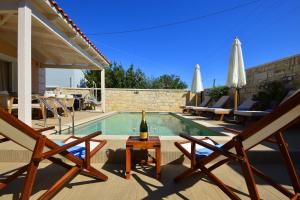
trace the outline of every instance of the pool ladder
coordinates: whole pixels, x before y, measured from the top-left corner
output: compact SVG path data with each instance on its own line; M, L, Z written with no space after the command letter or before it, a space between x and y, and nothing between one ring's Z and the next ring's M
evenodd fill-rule
M62 126L61 118L62 116L58 114L57 110L53 109L47 102L47 100L41 97L39 97L39 101L44 105L44 114L45 112L44 121L44 127L48 126L47 125L47 111L49 110L54 116L58 118L58 133L61 134ZM67 108L63 110L65 110L71 115L72 119L72 135L76 134L75 133L74 122L74 113L72 112ZM60 105L60 106L64 108L66 106L59 100L54 98L52 99Z
M70 111L59 99L55 99L55 100L60 106L64 108L65 106L65 109L64 110L68 112L71 116L72 120L72 134L74 137L75 131L74 125L75 127L74 118L75 117L74 112ZM61 125L61 120L60 122L60 127Z

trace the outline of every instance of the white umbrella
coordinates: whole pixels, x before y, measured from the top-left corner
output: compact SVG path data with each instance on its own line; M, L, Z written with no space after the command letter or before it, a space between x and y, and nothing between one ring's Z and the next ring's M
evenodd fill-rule
M237 96L238 89L246 85L246 78L244 66L242 51L241 47L241 43L237 37L236 37L233 44L231 52L230 60L229 60L227 84L225 84L229 87L231 87L235 88L234 107L235 110L237 110L238 99Z
M201 77L200 68L199 64L196 64L195 67L193 79L191 91L195 93L196 93L196 107L197 105L197 93L199 93L203 91L204 91L203 86L202 80Z

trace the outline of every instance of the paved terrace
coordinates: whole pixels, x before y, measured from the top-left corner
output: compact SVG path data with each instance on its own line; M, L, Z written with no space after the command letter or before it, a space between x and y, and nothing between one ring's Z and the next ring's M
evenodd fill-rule
M162 140L162 177L160 181L153 178L155 168L151 167L142 168L138 167L132 171L132 176L130 180L124 179L125 161L125 145L126 137L116 137L100 136L100 138L106 138L108 142L103 149L103 151L92 160L94 166L106 174L110 179L106 182L98 182L92 179L80 175L75 178L68 184L56 195L54 199L156 199L228 199L225 194L208 180L200 174L193 176L178 184L173 184L173 178L188 166L189 161L183 157L179 150L172 144L180 137L175 137ZM260 145L253 151L249 151L251 163L272 176L284 186L291 189L289 180L275 147L271 145ZM0 174L1 174L22 165L22 162L26 163L30 158L30 153L19 146L11 142L0 144ZM235 190L238 195L243 199L249 199L248 192L245 183L238 165L229 164L223 166L215 171L216 175L222 179ZM64 169L49 163L42 163L33 193L33 199L35 199L52 183L64 173ZM298 174L300 174L300 157L299 134L300 126L287 130L285 137L289 143L289 149L293 152L293 156L297 163ZM185 117L207 126L216 130L223 131L223 126L240 129L244 127L213 120L203 117L186 115ZM0 192L0 199L18 199L24 179L24 177L20 177L7 188ZM267 185L259 179L257 179L258 186L262 199L286 199L283 195L271 187ZM81 112L76 112L76 125L106 115L102 113ZM35 128L40 128L43 124L43 120L34 120L33 123ZM225 136L217 136L217 141L221 142L225 142L231 137ZM63 117L63 125L71 124L71 117ZM57 119L48 119L48 125L57 125ZM67 136L65 135L50 135L49 137L53 139L59 139Z
M154 169L149 167L143 169L139 168L132 171L131 179L127 180L124 177L124 171L125 169L123 165L99 164L93 164L97 169L101 169L109 177L107 182L98 182L91 178L80 175L77 176L60 191L53 199L60 200L102 199L130 200L147 199L196 199L227 200L228 198L219 188L210 182L210 180L198 173L176 184L172 180L177 174L186 169L186 166L169 164L162 167L162 176L160 181L153 178ZM238 196L242 199L250 199L248 193L245 183L238 165L224 165L214 171L215 175L222 179L225 183L232 187ZM58 166L46 164L41 164L33 191L32 199L36 199L52 184L65 173L65 169ZM273 176L276 180L287 188L292 189L289 181L283 167L279 165L257 165L258 168ZM19 199L22 186L24 181L24 177L20 177L4 190L0 192L0 196L2 200ZM266 184L257 178L258 189L262 199L288 199L270 186ZM22 164L20 163L0 163L0 173L13 169ZM300 167L298 164L298 170Z

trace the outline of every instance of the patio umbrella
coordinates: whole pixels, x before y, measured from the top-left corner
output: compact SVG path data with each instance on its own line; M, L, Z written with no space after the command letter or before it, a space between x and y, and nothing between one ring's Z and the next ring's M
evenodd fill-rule
M197 105L197 93L202 93L200 92L204 91L202 82L200 70L200 66L197 64L196 63L195 67L193 79L191 91L195 93L196 93L196 107Z
M242 51L241 47L241 43L237 37L236 37L233 44L231 52L230 61L229 59L228 73L227 84L225 84L229 87L235 88L234 101L234 109L237 110L238 102L238 89L246 85L246 78L244 66Z

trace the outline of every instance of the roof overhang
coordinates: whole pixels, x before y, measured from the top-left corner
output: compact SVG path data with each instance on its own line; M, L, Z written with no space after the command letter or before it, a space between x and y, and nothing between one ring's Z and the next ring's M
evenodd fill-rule
M41 67L54 68L79 69L85 69L100 70L109 66L109 62L89 40L82 33L78 28L76 28L73 22L71 23L69 17L67 21L65 14L63 12L53 5L53 1L47 0L31 0L32 20L32 58L41 63ZM18 10L19 0L1 0L0 5L0 37L13 46L17 47L18 17L17 8Z

